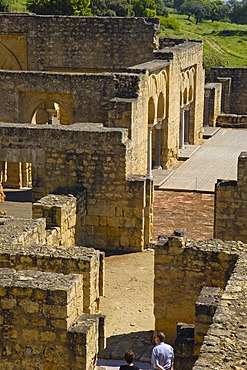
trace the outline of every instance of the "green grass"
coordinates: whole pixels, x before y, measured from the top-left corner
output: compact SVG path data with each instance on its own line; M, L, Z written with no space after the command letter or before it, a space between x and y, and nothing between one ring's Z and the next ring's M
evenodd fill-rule
M224 22L212 22L208 20L202 22L196 25L194 19L188 20L186 15L182 15L172 14L171 16L179 25L178 29L166 28L167 21L164 17L160 17L161 23L161 36L173 37L177 37L202 40L204 48L204 59L205 63L209 63L212 58L212 62L217 64L217 58L218 60L218 65L222 65L236 67L242 67L247 66L247 56L246 52L247 48L247 25L240 25Z

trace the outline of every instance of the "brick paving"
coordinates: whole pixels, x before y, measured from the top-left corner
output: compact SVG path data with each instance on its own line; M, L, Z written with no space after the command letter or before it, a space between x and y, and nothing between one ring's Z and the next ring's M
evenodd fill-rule
M154 196L154 217L153 240L157 240L158 235L171 235L175 228L187 228L188 238L213 238L214 199L214 194L187 192L165 191L156 190Z

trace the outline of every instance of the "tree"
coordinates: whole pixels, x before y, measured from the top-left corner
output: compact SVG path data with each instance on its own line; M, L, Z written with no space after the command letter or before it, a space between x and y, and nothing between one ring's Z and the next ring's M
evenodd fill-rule
M8 12L9 10L9 6L4 0L0 0L0 12Z
M155 0L156 8L156 14L159 15L164 16L168 16L169 14L167 7L166 8L165 4L163 0Z
M138 17L151 17L156 15L156 5L155 0L132 0L134 14Z
M216 0L211 2L211 8L210 19L213 21L222 21L227 20L230 12L230 9L228 5L226 4L221 0Z
M89 5L90 7L90 0L27 0L27 7L28 11L38 14L48 15L52 14L57 15L90 15L91 11Z
M230 0L229 2L230 10L230 14L229 16L231 21L235 23L242 24L247 24L247 0L240 1L234 0Z
M196 20L196 25L204 19L209 17L211 12L211 3L207 1L203 0L186 0L182 6L180 8L180 13L189 15L187 16L189 20L192 14L194 16Z

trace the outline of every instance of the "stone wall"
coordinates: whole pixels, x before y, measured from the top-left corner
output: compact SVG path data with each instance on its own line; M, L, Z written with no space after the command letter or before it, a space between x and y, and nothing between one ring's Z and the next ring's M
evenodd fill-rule
M4 160L12 162L28 162L33 164L33 202L50 193L54 193L59 188L72 188L86 191L87 207L86 206L85 227L81 237L87 246L97 247L105 249L120 249L136 251L141 250L144 246L145 227L149 227L149 235L151 235L150 225L144 225L145 214L152 212L152 204L148 203L149 192L153 185L147 188L147 180L143 177L134 177L127 173L128 163L131 159L131 148L127 130L121 129L106 128L101 125L81 124L67 126L11 124L1 124L0 133L1 137L0 154ZM147 246L150 242L146 240Z
M192 370L212 370L219 369L224 370L237 369L242 370L246 368L247 364L246 354L247 338L246 328L247 316L246 306L247 308L246 282L247 278L246 273L247 262L246 253L246 245L244 253L240 255L232 274L227 284L215 313L212 324L209 329L202 345L199 358Z
M189 110L189 144L196 144L202 136L204 101L204 90L200 87L204 86L204 71L202 65L202 57L203 53L202 44L199 42L194 42L180 39L175 45L164 43L164 48L154 53L156 59L165 60L169 60L169 66L167 67L169 84L168 91L167 114L164 126L162 141L164 144L162 148L162 156L163 163L165 162L164 168L169 168L177 159L179 147L180 125L181 91L181 72L185 73L194 68L194 74L193 81L189 81L193 86L193 90L190 103L184 107Z
M71 273L83 275L83 313L94 313L98 312L99 298L103 295L104 287L104 257L103 253L90 248L74 246L70 246L66 244L62 245L60 240L59 246L49 245L46 244L46 239L45 218L32 220L16 219L6 217L1 218L0 258L0 268L14 268L18 270L37 270L57 273L61 273L66 275Z
M222 89L223 99L222 103L223 107L223 112L226 113L243 114L247 114L246 99L247 101L247 68L233 68L220 67L216 68L212 68L210 72L210 82L222 82ZM230 81L225 84L226 79ZM224 83L226 87L224 90Z
M218 181L215 187L215 208L214 231L214 237L226 240L240 240L245 243L247 242L246 218L247 210L247 152L242 152L238 159L238 174L237 181L226 181L218 180Z
M154 267L155 271L154 296L155 329L164 331L169 342L175 346L175 370L189 369L198 370L210 369L215 370L246 369L246 319L247 315L246 306L246 269L247 263L246 246L241 242L224 242L218 239L204 240L187 240L184 229L177 229L171 237L160 236L158 242L155 246L155 262Z
M17 369L21 368L30 369L78 369L90 370L95 368L95 355L98 351L99 329L99 320L97 316L91 314L91 320L83 320L82 307L83 296L82 291L83 281L81 275L66 275L35 271L18 271L10 269L0 269L0 309L1 331L1 348L0 355L1 367L5 369Z
M222 86L220 83L207 83L205 86L204 118L204 126L210 126L215 127L216 125L216 121L218 121L218 116L220 115L221 111Z
M247 128L247 115L228 114L220 114L217 118L217 125L218 127L229 128Z
M44 16L25 14L1 14L0 29L0 42L12 52L19 63L22 69L37 71L81 71L94 70L98 71L111 70L116 70L146 61L152 59L152 54L155 47L154 41L159 30L159 20L154 18L130 18L84 17ZM18 49L6 37L13 39L16 34L20 37L24 38L23 47ZM26 47L26 59L22 62L23 56L25 52Z
M104 254L93 249L76 246L46 246L46 220L42 218L33 220L17 219L5 216L0 219L0 321L1 325L0 334L1 338L0 357L1 367L5 369L72 369L88 370L95 369L97 354L105 346L104 318L98 314L99 300L103 294L104 284ZM47 220L51 221L48 213ZM63 207L65 202L63 196Z
M201 241L186 241L182 233L178 232L179 237L175 235L164 240L161 239L155 246L155 260L154 267L155 271L154 292L154 301L155 329L160 330L165 332L168 342L174 343L177 334L176 327L178 322L182 322L190 324L195 324L195 304L203 286L214 287L224 289L237 259L236 251L237 243L232 242L227 244L217 240Z

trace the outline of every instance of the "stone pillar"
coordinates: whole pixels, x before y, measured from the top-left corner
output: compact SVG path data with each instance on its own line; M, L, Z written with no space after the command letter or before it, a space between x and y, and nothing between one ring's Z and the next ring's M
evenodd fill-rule
M155 165L154 169L162 169L161 162L161 134L162 124L162 120L159 120L157 125L155 126L156 130L156 150Z
M32 184L31 177L31 163L22 163L22 187L31 187L31 182Z
M190 106L187 106L185 109L184 115L185 121L185 128L184 139L184 143L185 145L189 145L189 138L190 122Z
M204 127L208 127L210 126L209 123L209 116L210 104L210 100L211 90L209 89L205 89L205 93L204 106Z
M231 86L231 78L227 77L218 77L217 79L222 85L222 95L221 108L221 112L224 113L230 113L230 104Z
M147 167L147 176L148 178L152 178L153 177L152 174L152 137L153 123L151 126L149 123L148 128L148 150Z
M52 124L53 122L53 118L56 112L56 110L54 109L46 109L48 114L48 124Z
M21 188L22 186L22 163L20 162L8 162L7 167L7 176L6 187L15 188Z
M184 124L185 126L184 120L185 122L184 117L185 119L184 114L184 108L181 108L180 115L180 128L179 145L179 149L184 149L184 133L185 129Z

